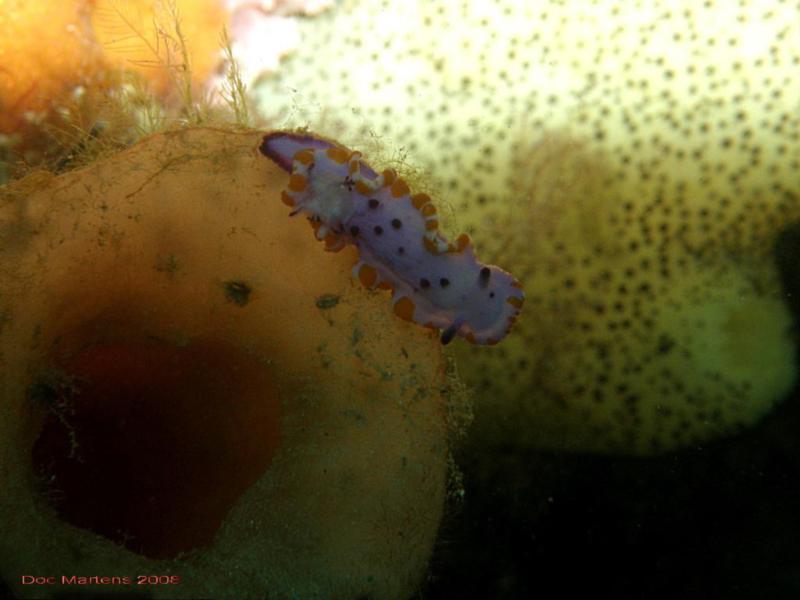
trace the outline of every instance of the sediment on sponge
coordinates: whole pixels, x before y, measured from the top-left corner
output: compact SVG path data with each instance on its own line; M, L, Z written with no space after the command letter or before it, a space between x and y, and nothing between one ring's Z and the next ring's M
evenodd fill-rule
M152 590L155 597L253 597L268 594L331 597L402 597L410 594L427 566L446 492L449 428L444 368L436 336L393 317L379 294L369 294L350 283L353 255L324 253L300 220L289 220L279 198L285 177L255 150L263 134L192 128L153 136L122 153L60 176L37 172L4 188L0 200L0 567L5 580L13 583L34 564L44 573L155 573L181 576L182 585ZM20 597L37 597L42 589L17 587Z

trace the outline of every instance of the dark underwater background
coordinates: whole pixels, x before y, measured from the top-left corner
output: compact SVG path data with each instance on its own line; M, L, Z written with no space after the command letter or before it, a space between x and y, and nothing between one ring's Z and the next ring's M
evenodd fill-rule
M521 452L515 447L491 457L492 472L481 466L488 462L463 455L458 462L464 473L465 500L445 517L426 586L418 598L586 598L710 600L715 599L795 599L800 597L800 396L797 389L758 425L736 436L656 457L644 458L546 452ZM800 323L800 223L779 236L774 253L788 302Z

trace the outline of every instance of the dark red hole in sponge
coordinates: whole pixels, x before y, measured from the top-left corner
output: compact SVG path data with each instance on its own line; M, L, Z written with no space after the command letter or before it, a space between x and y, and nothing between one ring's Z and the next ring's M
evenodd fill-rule
M34 465L46 488L46 493L63 520L102 535L148 557L167 558L210 543L234 501L265 472L279 444L279 402L276 385L261 362L225 342L205 341L178 346L163 343L115 342L87 347L57 368L74 385L45 400L48 407L43 429L33 448Z

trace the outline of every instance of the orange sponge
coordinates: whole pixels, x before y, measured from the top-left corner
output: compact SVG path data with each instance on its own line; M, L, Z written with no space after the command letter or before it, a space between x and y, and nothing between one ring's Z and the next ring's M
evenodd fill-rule
M0 206L0 563L13 583L35 564L40 572L107 575L149 573L178 576L181 583L152 589L156 597L241 596L407 597L427 564L443 507L448 449L444 370L438 342L431 333L394 317L385 308L385 298L351 283L353 253L325 253L301 220L289 220L279 195L286 176L256 152L263 134L196 129L156 135L117 155L65 175L35 174L4 188ZM42 589L19 587L21 596L41 596Z

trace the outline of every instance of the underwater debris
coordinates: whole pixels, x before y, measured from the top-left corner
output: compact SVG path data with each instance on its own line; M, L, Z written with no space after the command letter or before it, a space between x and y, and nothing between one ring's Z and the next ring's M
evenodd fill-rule
M245 281L228 281L223 284L226 298L237 305L243 307L249 302L250 295L253 290Z
M197 97L205 82L213 73L218 64L220 49L219 35L226 21L226 12L220 0L95 0L90 11L90 20L93 34L104 53L105 60L126 71L135 73L149 84L149 91L168 102L188 109L185 115L190 122L197 122L191 111L197 104Z
M59 435L66 435L66 443L62 445L62 449L67 449L65 456L70 460L81 460L77 453L79 445L75 428L70 422L70 417L75 415L74 401L76 397L80 392L80 379L74 374L65 372L57 367L44 370L36 376L26 391L26 398L32 405L38 408L45 408L55 427L59 429ZM55 478L48 475L47 480L53 483Z
M340 296L333 294L324 294L317 298L315 303L317 307L321 310L327 310L332 308L338 305L340 300Z
M64 409L68 406L71 399L79 390L78 378L74 375L59 369L46 369L34 378L26 393L27 400L32 404L51 409Z
M166 274L170 279L174 278L179 268L177 257L174 254L170 253L169 254L157 257L154 268L158 271Z

